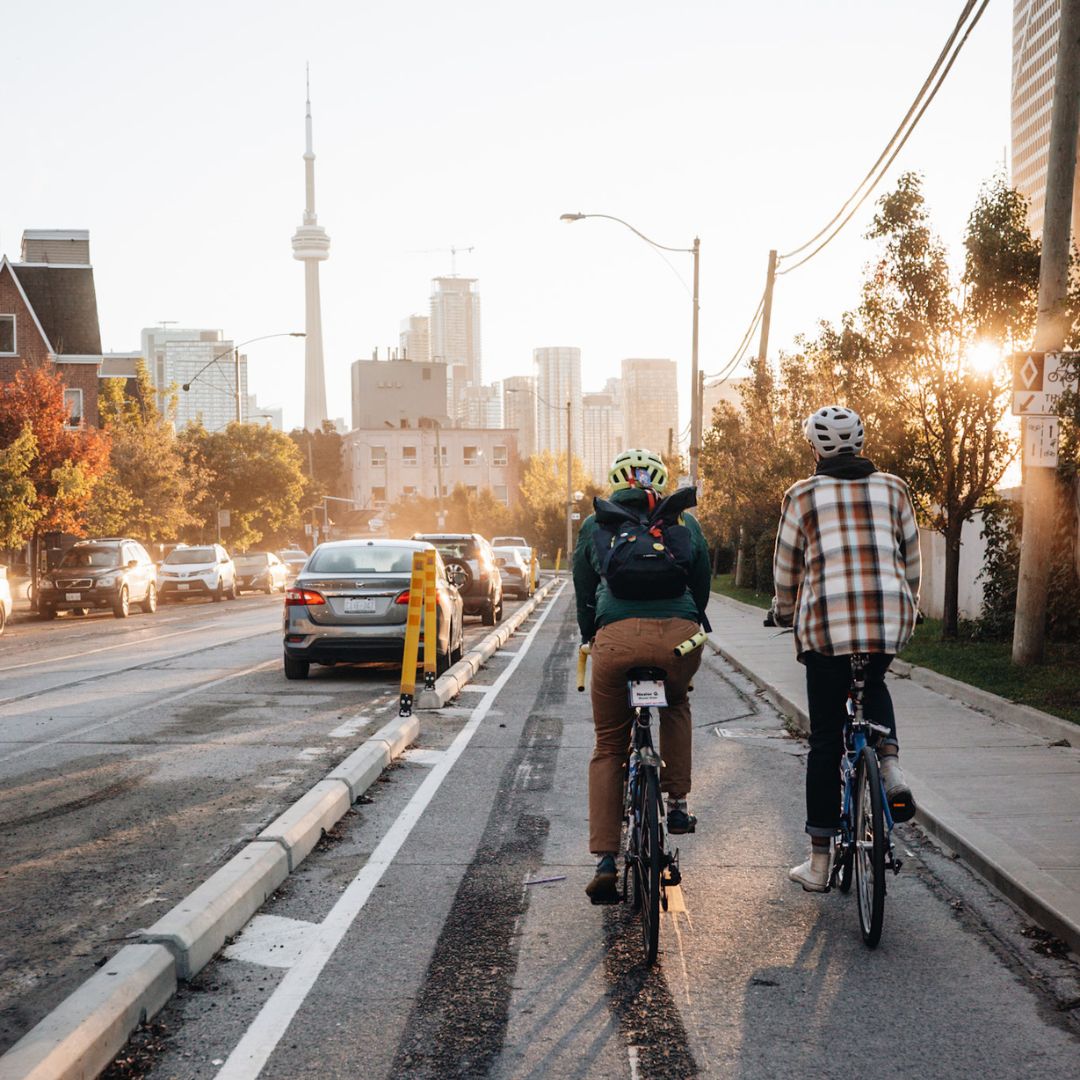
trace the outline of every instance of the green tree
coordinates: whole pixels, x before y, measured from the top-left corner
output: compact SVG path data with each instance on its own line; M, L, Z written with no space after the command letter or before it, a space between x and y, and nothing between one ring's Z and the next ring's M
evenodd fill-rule
M146 365L140 360L137 365L135 392L128 393L123 379L102 380L99 398L101 424L111 437L110 468L86 514L86 530L97 535L130 533L150 543L176 539L184 527L197 521L191 507L195 477L189 473L179 447L170 415L162 414Z
M37 503L37 491L30 476L37 446L31 425L26 425L9 445L0 449L0 548L20 548L32 535L42 512Z
M553 558L557 550L566 548L566 522L567 457L565 453L556 456L548 450L526 459L519 487L520 502L518 531L539 551ZM605 492L588 477L581 460L574 456L572 468L573 491L583 493L572 508L581 515L581 521L592 511L592 498ZM565 566L568 553L563 551L563 562Z

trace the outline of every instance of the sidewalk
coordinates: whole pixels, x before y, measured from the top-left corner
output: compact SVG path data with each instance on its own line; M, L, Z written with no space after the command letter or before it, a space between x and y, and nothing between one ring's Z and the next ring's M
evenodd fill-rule
M1071 746L1054 746L1054 732L1048 735L1031 726L994 717L903 675L890 675L890 687L896 709L904 769L919 806L918 822L1033 918L1080 953L1080 748L1080 727L1076 727ZM795 660L792 636L762 626L764 611L713 593L709 614L714 628L710 639L719 652L761 686L772 701L804 730L808 728L804 668Z

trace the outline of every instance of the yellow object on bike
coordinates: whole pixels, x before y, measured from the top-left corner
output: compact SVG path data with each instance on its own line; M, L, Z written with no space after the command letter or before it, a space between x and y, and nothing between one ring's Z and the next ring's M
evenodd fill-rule
M591 647L587 644L583 644L579 646L577 666L577 688L579 692L583 692L585 688L586 670L586 666Z
M705 630L699 630L698 632L675 647L673 651L675 655L681 657L685 656L704 645L708 638Z

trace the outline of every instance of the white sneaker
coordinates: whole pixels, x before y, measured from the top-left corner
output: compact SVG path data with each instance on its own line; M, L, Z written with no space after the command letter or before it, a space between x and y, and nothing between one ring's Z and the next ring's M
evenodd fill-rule
M801 885L805 891L821 893L827 891L829 880L831 864L831 849L819 851L815 848L807 860L801 864L789 870L789 879Z

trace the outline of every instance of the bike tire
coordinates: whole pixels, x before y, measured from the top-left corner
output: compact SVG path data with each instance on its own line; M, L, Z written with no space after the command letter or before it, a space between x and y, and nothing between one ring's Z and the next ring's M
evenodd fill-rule
M862 752L857 769L854 809L855 865L855 878L861 935L865 944L873 949L879 943L883 927L886 886L885 874L886 840L882 790L876 754L867 746Z
M647 966L654 964L658 953L659 936L661 879L663 853L659 817L660 797L658 776L655 768L644 768L638 793L643 801L639 808L639 834L637 867L639 875L641 902L640 911Z

